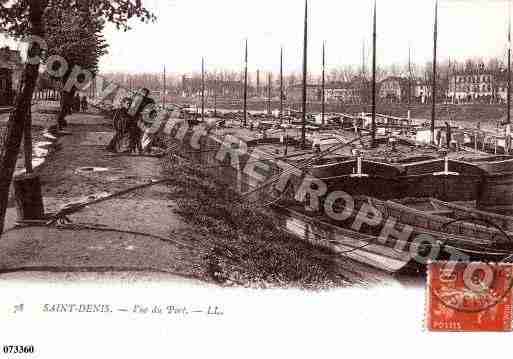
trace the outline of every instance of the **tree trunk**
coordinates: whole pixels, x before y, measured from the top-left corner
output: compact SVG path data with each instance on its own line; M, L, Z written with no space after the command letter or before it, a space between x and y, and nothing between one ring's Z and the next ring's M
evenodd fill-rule
M69 91L61 91L60 94L61 98L60 105L60 110L57 121L58 127L60 129L61 129L67 125L67 123L65 119L66 116L71 113L71 110L74 98L75 92L74 88L73 90Z
M31 64L27 62L23 74L23 87L19 95L17 96L14 110L10 115L7 125L7 130L4 143L1 150L0 163L0 235L3 233L4 223L11 182L20 148L25 122L29 113L32 98L39 74L39 63L35 64ZM31 34L43 37L44 33L42 22L42 17L47 1L31 0L29 6L29 15L31 26ZM33 48L29 50L33 55L36 50Z
M24 159L26 171L27 174L31 174L33 172L32 161L32 146L31 125L32 121L31 120L31 107L29 107L25 122L24 131Z

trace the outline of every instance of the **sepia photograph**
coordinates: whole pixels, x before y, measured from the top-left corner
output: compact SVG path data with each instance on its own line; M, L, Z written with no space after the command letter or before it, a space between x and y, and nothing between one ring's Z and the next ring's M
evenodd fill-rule
M287 357L379 356L429 358L434 355L476 357L499 355L513 329L513 197L511 0L0 0L0 358Z

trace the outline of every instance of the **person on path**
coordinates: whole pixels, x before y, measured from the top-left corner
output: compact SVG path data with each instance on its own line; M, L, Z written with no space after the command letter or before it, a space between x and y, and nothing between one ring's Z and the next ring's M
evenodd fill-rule
M150 92L147 88L143 88L135 97L131 107L129 113L133 115L128 127L129 141L129 148L131 152L143 153L142 142L143 131L141 128L143 125L145 117L148 116L151 118L152 108L155 104L154 100L148 96Z
M72 106L72 111L73 113L80 112L80 106L81 102L79 94L78 93L74 96Z
M113 122L115 133L113 137L109 143L106 148L107 151L116 153L118 152L121 141L126 134L127 136L129 125L132 119L129 114L128 109L130 105L130 99L126 98L122 101L121 107L114 113Z
M81 111L83 112L87 112L88 108L88 104L87 97L85 96L83 96L81 100Z

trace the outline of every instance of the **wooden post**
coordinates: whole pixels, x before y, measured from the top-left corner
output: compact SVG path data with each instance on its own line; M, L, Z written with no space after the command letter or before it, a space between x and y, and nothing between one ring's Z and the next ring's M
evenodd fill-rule
M17 207L18 220L37 220L44 219L44 209L41 190L41 186L39 177L33 174L27 174L25 175L16 177L13 182L15 194L15 199Z
M24 142L23 146L24 150L24 157L26 172L28 174L32 173L33 170L32 165L32 147L31 124L31 108L29 107L24 126Z

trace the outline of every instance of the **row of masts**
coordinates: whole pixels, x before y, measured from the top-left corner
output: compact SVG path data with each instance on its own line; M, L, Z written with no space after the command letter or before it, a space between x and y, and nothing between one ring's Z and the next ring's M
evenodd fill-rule
M307 92L308 58L308 0L305 0L304 27L303 56L302 106L302 118L301 141L302 147L306 148ZM372 58L372 82L371 111L372 115L371 124L371 148L376 146L376 74L377 60L376 56L377 42L377 1L374 0L372 32L373 53ZM431 142L435 143L436 100L437 92L437 52L438 30L438 0L435 0L433 39L432 96L432 105L430 129L431 133ZM511 131L511 11L511 0L508 0L508 63L507 90L507 110L506 133L508 136ZM246 38L245 42L244 61L243 126L247 128L248 49L248 41ZM322 48L321 110L321 123L325 125L325 81L326 59L326 44L324 40ZM283 118L284 97L283 76L283 46L280 50L280 102L279 117L281 122ZM203 121L205 116L205 61L202 57L201 116ZM412 71L411 66L411 51L409 47L408 56L409 86L408 95L408 108L410 108L411 86ZM268 74L267 112L271 113L271 75ZM365 43L362 53L362 76L365 72ZM164 65L164 97L163 102L165 107L166 71ZM456 96L456 85L452 96ZM214 94L215 101L218 99Z

